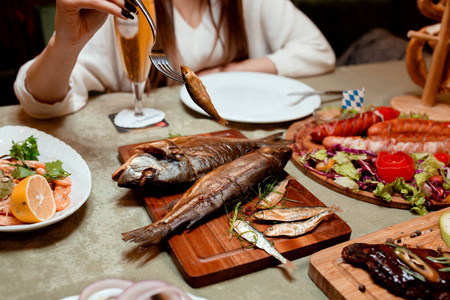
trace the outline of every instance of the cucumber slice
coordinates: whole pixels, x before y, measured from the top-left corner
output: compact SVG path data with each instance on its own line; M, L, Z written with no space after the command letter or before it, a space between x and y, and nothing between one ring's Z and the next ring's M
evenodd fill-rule
M449 248L450 246L450 212L446 212L441 215L439 219L440 232L443 239Z

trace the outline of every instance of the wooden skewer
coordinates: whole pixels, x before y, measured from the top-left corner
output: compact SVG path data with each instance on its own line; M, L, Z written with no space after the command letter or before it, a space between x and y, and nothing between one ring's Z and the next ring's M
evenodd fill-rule
M450 37L450 1L447 1L442 19L441 20L441 28L438 36L438 40L431 59L430 68L425 84L424 89L422 96L422 104L425 106L434 106L436 100L436 96L438 92L440 83L441 82L445 64L447 57L449 45L448 41Z

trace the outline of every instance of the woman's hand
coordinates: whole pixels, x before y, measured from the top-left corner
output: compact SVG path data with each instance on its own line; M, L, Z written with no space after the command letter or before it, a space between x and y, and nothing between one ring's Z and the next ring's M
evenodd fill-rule
M105 22L109 13L120 18L127 19L121 13L125 6L125 0L119 0L57 0L56 3L55 28L55 39L59 42L71 47L82 48Z
M63 100L69 90L69 80L79 54L82 49L91 38L105 22L109 14L125 19L127 14L128 9L122 15L122 10L126 8L134 10L134 6L129 5L125 5L125 0L56 0L55 33L49 41L47 46L30 67L28 71L25 84L28 91L37 101L51 104Z

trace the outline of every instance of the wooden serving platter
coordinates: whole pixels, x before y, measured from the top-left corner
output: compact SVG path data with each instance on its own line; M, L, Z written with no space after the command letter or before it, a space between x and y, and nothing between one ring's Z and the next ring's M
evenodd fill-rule
M411 209L411 204L400 195L393 195L390 202L385 201L375 196L372 192L364 191L355 192L350 189L341 186L337 184L331 179L313 172L305 168L299 161L301 157L298 150L308 151L311 152L318 149L325 149L323 145L312 140L310 133L311 128L316 124L313 116L304 120L293 123L288 129L286 133L286 138L297 141L292 147L294 151L291 160L305 175L324 186L328 188L352 198L374 204L401 209ZM441 209L450 206L450 203L445 203L436 201L427 206L427 209L432 211Z
M370 276L369 272L364 269L355 267L350 264L341 261L341 252L344 247L353 243L368 243L375 244L384 243L391 237L396 243L401 245L405 244L409 247L420 247L438 250L438 246L443 251L450 251L440 236L439 223L439 216L445 212L449 212L450 208L446 208L417 218L413 220L398 224L381 230L331 247L316 253L311 256L308 272L309 276L324 293L331 299L403 299L392 294L382 287L376 284ZM421 234L417 236L411 235L420 229ZM363 284L366 290L362 292L359 288Z
M224 213L193 228L172 236L164 243L177 267L187 283L194 287L200 287L219 282L263 269L278 264L277 260L262 250L254 248L244 249L235 235L230 239L227 232L229 228L227 215ZM337 214L332 214L322 221L315 230L308 234L295 238L270 238L277 250L289 260L293 260L310 254L335 244L348 240L352 230ZM325 205L299 183L295 180L291 180L284 197L297 202L287 201L282 204L288 206L323 206ZM153 222L162 218L165 214L164 206L179 198L182 193L159 196L148 196L144 197L147 211ZM245 137L242 133L236 130L219 131L202 135L206 136ZM119 154L123 162L130 157L131 150L135 145L127 145L119 147ZM262 232L267 225L259 224L256 228Z

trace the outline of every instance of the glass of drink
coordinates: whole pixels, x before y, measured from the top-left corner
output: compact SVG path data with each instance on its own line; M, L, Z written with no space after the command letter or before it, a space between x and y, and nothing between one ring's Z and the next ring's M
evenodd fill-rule
M131 83L131 86L134 97L134 111L127 109L123 110L117 114L114 121L117 126L128 128L141 128L158 122L164 119L164 113L154 109L143 108L142 100L151 65L149 54L150 48L153 43L153 37L151 28L144 15L141 13L136 14L132 13L134 19L129 19L125 20L115 17L115 28L120 55L126 73ZM152 18L156 19L154 0L142 0Z

